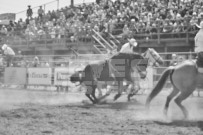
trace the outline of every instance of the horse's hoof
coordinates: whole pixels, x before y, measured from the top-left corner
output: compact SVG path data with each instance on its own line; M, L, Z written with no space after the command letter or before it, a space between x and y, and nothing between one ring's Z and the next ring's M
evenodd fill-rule
M99 100L96 100L92 103L94 104L98 104L99 102Z

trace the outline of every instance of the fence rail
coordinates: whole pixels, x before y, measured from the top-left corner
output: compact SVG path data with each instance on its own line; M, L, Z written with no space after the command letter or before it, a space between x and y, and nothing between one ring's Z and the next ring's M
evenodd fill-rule
M39 56L42 60L47 58L54 57L61 57L65 58L56 62L60 63L66 63L68 64L62 67L39 67L35 68L31 67L13 67L5 68L5 71L7 71L7 75L2 71L1 74L3 78L1 78L1 80L5 80L2 83L6 80L5 76L7 79L7 81L18 81L22 79L22 74L16 74L19 73L23 73L33 75L34 77L40 77L38 78L39 80L43 73L44 74L48 74L47 71L50 71L48 76L51 77L49 81L48 85L53 86L55 86L54 79L56 76L55 69L59 69L57 72L62 75L62 79L65 78L67 79L69 75L74 72L75 69L81 68L85 67L85 65L93 61L96 61L105 59L109 57L108 55L94 54L82 54L84 55L78 54L80 55L76 57L59 55L58 56L40 55ZM167 66L161 66L159 67L150 67L149 66L150 70L148 77L148 82L144 82L148 84L148 85L151 84L149 88L150 89L155 85L165 68L169 67ZM188 56L186 58L191 55L195 55L195 53L191 52L176 52L177 56L180 55L180 56L184 55ZM29 77L25 75L24 77L27 78L23 80L26 80L24 85L28 85L33 85L32 83L30 84L29 83L27 80L28 78L26 77ZM166 53L161 53L159 54L163 56L166 55L172 55L173 53L174 52L170 52ZM60 85L68 85L67 80L65 82L63 79ZM35 57L33 56L24 56L24 59ZM165 60L166 62L171 61L171 59L169 60ZM37 82L37 79L35 78L34 81ZM39 84L34 84L37 85L42 85L41 83ZM69 59L67 61L63 60L65 59ZM48 61L51 62L55 62L57 61ZM43 71L42 73L42 69L46 69ZM170 85L166 85L169 87L170 87ZM64 74L64 73L68 73L69 74ZM59 81L61 81L60 79L59 77ZM16 75L16 76L14 75L15 73ZM33 73L28 73L31 72ZM11 84L13 83L8 83Z

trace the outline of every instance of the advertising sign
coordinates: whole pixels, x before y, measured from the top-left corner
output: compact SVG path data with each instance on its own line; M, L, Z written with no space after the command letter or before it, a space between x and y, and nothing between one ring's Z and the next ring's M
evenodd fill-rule
M28 84L43 85L51 85L52 71L52 69L50 68L28 68Z
M14 22L16 15L15 13L2 13L4 14L0 14L0 20L13 20Z
M26 68L21 68L11 67L7 67L9 68L5 68L4 79L4 83L7 84L16 84L21 85L26 84Z
M69 81L70 76L71 76L69 68L55 68L54 77L54 85L67 86Z

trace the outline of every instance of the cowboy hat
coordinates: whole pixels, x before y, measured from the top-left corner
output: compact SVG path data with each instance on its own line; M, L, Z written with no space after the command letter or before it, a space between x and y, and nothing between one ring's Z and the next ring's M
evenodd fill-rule
M200 25L196 24L197 27L201 29L203 28L203 20L202 22L201 20Z
M132 46L137 47L137 41L133 38L127 40L129 41L129 42Z
M2 46L2 50L5 50L8 46L5 44Z

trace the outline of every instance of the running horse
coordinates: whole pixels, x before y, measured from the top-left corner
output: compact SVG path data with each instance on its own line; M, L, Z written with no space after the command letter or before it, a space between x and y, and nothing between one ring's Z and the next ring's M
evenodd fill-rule
M198 72L198 67L195 60L187 60L175 66L168 67L162 74L158 82L152 90L148 97L146 101L146 107L149 108L150 103L157 95L163 88L167 80L167 78L170 78L170 81L173 87L173 89L171 93L167 96L167 98L164 109L164 114L167 115L167 113L169 106L170 101L175 97L175 100L174 100L177 105L181 110L185 118L189 117L188 116L188 112L186 108L182 105L182 101L183 101L189 97L200 83L201 85L203 81L203 74Z
M108 85L115 85L115 82L118 87L118 94L115 95L114 100L116 100L121 96L121 92L129 86L129 84L134 84L133 78L131 73L135 71L139 74L141 78L145 78L146 76L146 70L149 61L156 63L162 64L163 62L162 58L158 55L154 49L149 48L143 55L143 56L138 54L118 53L106 60L97 62L96 63L88 64L82 71L78 71L73 74L70 78L71 83L80 82L80 84L84 84L87 88L86 96L94 103L98 103L99 101L95 95L95 91L98 86L98 82L100 81L104 81ZM123 85L123 81L126 80L128 85L124 86ZM128 96L128 100L132 95L131 92ZM106 94L104 97L107 96Z
M118 93L115 95L114 100L117 100L122 94L122 92L129 88L130 90L127 97L129 102L132 96L136 95L140 88L139 83L140 79L144 79L146 77L147 73L146 69L150 63L152 67L153 66L158 66L161 64L163 64L163 60L159 54L152 48L148 48L142 55L138 55L137 58L139 59L133 59L128 65L128 62L123 59L122 59L122 55L126 55L125 53L120 55L121 56L113 56L111 59L111 66L114 65L122 64L122 60L124 66L123 67L125 70L125 78L120 77L120 75L124 72L118 72L116 71L120 70L113 66L113 68L118 70L116 70L112 70L116 73L113 74L116 76L116 81L118 86ZM101 99L109 95L110 93L108 92L107 94L102 97L101 98ZM123 80L124 79L127 84L124 87ZM136 84L138 87L138 89L135 89ZM131 68L129 69L128 67L130 66ZM132 87L129 87L130 86Z

